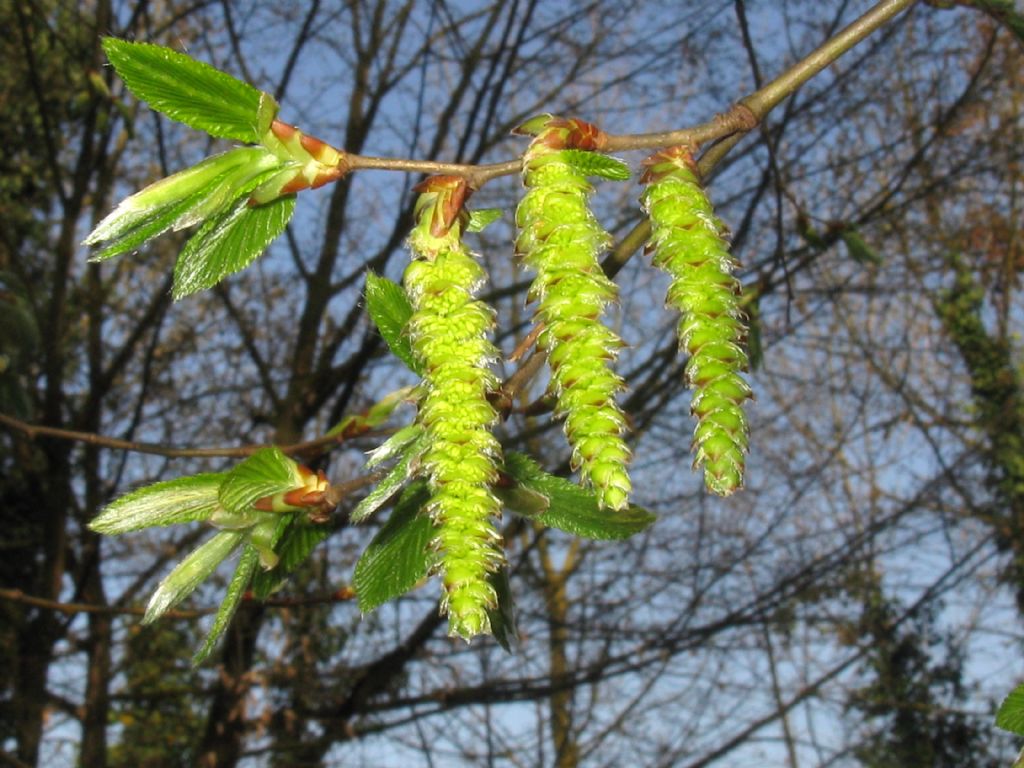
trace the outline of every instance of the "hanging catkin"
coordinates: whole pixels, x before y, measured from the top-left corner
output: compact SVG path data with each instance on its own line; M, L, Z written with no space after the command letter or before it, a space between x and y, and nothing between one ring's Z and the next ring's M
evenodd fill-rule
M529 299L537 302L536 320L544 326L538 342L548 354L558 415L564 419L564 429L572 449L572 466L579 471L583 482L593 487L603 508L620 509L627 507L631 484L626 465L631 455L622 437L626 421L614 398L625 384L611 369L622 340L599 320L606 306L617 297L616 285L601 270L599 255L609 245L609 237L587 207L592 189L577 158L586 150L599 148L603 134L586 122L542 116L519 129L535 136L523 160L523 180L527 190L517 209L516 218L520 233L515 246L524 264L537 272L529 292Z
M657 152L645 162L647 169L642 181L648 184L640 201L651 219L652 231L649 247L653 254L653 263L672 278L666 302L682 314L677 330L681 346L690 356L686 369L687 384L694 389L690 408L697 420L694 436L695 466L703 465L706 488L724 497L742 487L749 428L742 405L752 392L740 374L747 368L747 357L742 344L746 334L744 314L739 305L739 284L733 273L736 264L729 253L722 223L715 217L709 200L700 183L696 165L688 147L677 147Z
M407 325L412 347L424 370L423 395L417 420L427 433L427 446L421 460L430 485L431 499L426 508L439 529L433 544L445 591L441 609L448 613L450 633L467 639L491 631L488 610L495 608L497 597L488 577L503 564L502 540L494 525L501 506L490 487L496 477L500 446L489 428L497 416L486 395L498 383L489 368L497 353L487 336L494 324L493 310L472 296L485 280L485 272L460 240L466 217L461 207L469 191L463 178L431 177L418 186L417 223L408 241L414 257L405 272L404 283L415 312Z

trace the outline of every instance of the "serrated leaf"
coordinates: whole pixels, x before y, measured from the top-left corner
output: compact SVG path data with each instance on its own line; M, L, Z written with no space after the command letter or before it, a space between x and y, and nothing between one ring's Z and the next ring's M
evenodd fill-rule
M295 196L280 198L264 205L251 207L244 195L248 193L243 190L242 195L228 210L209 220L192 236L179 256L175 266L172 294L175 300L213 286L225 277L246 267L260 255L275 238L283 232L294 211Z
M226 473L219 495L220 502L226 509L241 514L247 514L258 499L287 491L302 485L302 478L298 475L296 463L285 455L276 446L261 449Z
M189 197L150 210L145 217L135 220L130 228L123 230L118 237L89 257L90 262L100 262L136 249L148 241L171 229L176 221L205 196L200 190Z
M253 143L260 142L261 97L266 100L267 96L257 89L209 65L165 47L143 43L135 43L108 37L103 39L103 46L109 60L132 93L158 111L173 119L218 137Z
M657 519L654 514L638 506L630 505L627 509L619 511L601 508L594 493L584 489L574 483L546 472L528 456L514 451L505 454L505 471L518 485L547 497L549 501L548 509L530 518L543 525L559 529L582 537L605 540L624 539L649 527Z
M1002 702L996 714L996 726L1003 729L1024 737L1024 683L1016 687Z
M91 256L90 261L102 261L138 247L147 241L171 229L176 231L195 225L219 214L251 190L253 179L262 179L278 167L279 161L263 148L243 148L210 158L193 167L155 183L123 201L97 227L83 242L88 245L109 241L107 245Z
M428 440L426 434L421 434L403 447L400 453L400 458L390 472L381 480L373 491L360 501L350 515L350 521L354 523L360 523L387 502L394 494L412 475L415 469L415 463L427 447Z
M231 531L218 533L192 552L163 579L149 601L141 623L149 624L178 603L197 588L217 567L225 559L245 540L245 533Z
M230 623L247 588L259 561L259 555L253 547L247 546L241 556L224 598L215 616L213 624L200 649L194 656L192 661L193 666L197 666L205 661L212 652Z
M511 487L496 487L496 492L501 499L506 508L518 515L535 520L550 507L550 499L542 493L525 487L511 480Z
M95 532L107 535L114 535L155 526L164 526L208 519L220 508L218 491L225 478L225 473L207 473L158 483L139 489L121 497L109 505L89 523L89 528Z
M252 587L255 598L265 599L276 590L286 578L290 574L307 559L316 547L330 536L331 530L328 526L322 525L315 526L298 523L293 520L285 532L276 548L279 559L275 567L267 571L258 571L253 578Z
M561 150L561 154L575 169L588 176L594 176L611 180L620 181L628 180L631 176L631 170L627 164L616 158L591 151L572 149Z
M417 424L413 424L400 429L377 448L369 452L365 467L370 469L399 455L412 443L423 435L423 427Z
M401 285L368 270L366 278L366 305L368 313L392 352L414 372L422 376L422 369L413 352L410 341L404 332L406 324L413 313L413 308Z
M261 92L257 112L256 134L261 142L268 132L279 111L279 106L274 98L269 93Z
M503 213L501 209L496 208L473 210L469 216L469 220L466 227L466 231L471 232L478 232L483 230L488 226L501 217Z
M361 611L366 614L388 601L405 594L427 575L432 559L428 546L435 534L435 528L428 515L420 513L430 496L426 483L421 481L407 487L396 505L389 519L366 548L356 566L353 581Z
M513 653L518 643L518 633L514 606L507 568L502 568L498 571L491 574L488 579L493 587L497 596L497 603L495 607L487 610L492 635L507 653Z

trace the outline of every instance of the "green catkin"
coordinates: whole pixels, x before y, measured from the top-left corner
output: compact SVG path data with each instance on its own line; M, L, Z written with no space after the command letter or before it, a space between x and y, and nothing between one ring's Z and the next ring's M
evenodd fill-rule
M420 461L432 491L428 509L439 531L431 546L436 551L445 591L441 609L449 615L450 634L466 639L491 631L488 610L494 608L498 599L488 577L503 565L502 538L494 526L501 504L490 488L496 477L500 445L488 429L497 416L486 395L498 382L488 366L498 354L486 336L494 324L493 310L472 297L487 275L459 239L465 220L460 207L468 191L463 180L453 177L432 177L417 188L422 192L417 205L418 222L408 241L414 257L405 272L404 283L414 310L408 326L412 347L424 370L423 393L417 421L426 430L429 446Z
M535 319L544 326L537 342L548 355L557 415L564 418L564 429L572 450L572 467L579 470L582 481L594 488L602 507L618 510L627 507L631 483L626 467L631 454L622 437L626 421L614 398L625 385L610 368L623 342L599 320L606 306L617 298L617 288L601 269L598 255L609 246L610 239L587 207L592 187L565 149L584 150L599 148L603 134L582 121L549 118L535 122L525 131L536 135L524 158L523 180L527 190L516 211L516 221L520 231L515 247L524 264L537 272L527 297L538 302Z
M695 452L694 467L703 465L706 488L712 492L725 497L742 487L745 459L748 446L748 424L742 405L752 395L749 387L740 374L749 364L742 344L746 334L744 314L739 305L740 286L733 274L736 262L730 257L722 223L715 217L710 202L701 185L690 150L682 146L658 152L646 161L648 169L642 180L648 184L640 201L651 219L652 233L649 247L653 252L653 263L671 277L666 303L681 312L678 333L680 344L690 356L686 366L687 384L694 389L690 410L697 419L693 444Z

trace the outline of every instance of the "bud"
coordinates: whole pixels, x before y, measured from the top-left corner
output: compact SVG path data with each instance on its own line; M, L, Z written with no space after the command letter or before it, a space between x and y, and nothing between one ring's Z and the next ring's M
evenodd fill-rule
M302 465L295 464L294 471L298 485L289 490L263 497L254 502L253 507L256 511L278 513L307 512L309 521L313 523L321 523L326 522L339 501L337 493L331 486L322 470L316 472Z
M341 178L348 172L349 166L345 153L314 137L303 133L298 128L274 119L263 136L262 143L282 164L282 170L254 190L250 197L250 205L261 205L281 197L307 189L315 189Z

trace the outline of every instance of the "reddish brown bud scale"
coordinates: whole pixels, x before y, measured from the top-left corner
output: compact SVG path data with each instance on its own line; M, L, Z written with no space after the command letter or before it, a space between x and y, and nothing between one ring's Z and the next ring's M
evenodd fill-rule
M254 191L250 198L250 206L261 205L283 196L291 195L306 189L315 189L342 178L351 168L344 152L315 137L305 134L296 127L275 119L263 139L264 146L283 162L281 172Z
M298 130L296 127L275 119L271 125L271 131L273 134L284 142L289 142Z
M566 138L566 148L571 148L592 151L603 151L607 145L607 135L594 124L575 118L567 120L568 134Z
M317 138L307 134L301 134L299 141L302 147L315 159L320 160L323 153L328 147L325 142Z
M341 168L332 168L318 174L314 180L310 185L310 189L317 189L327 184L337 180L344 176L346 170Z
M310 183L301 175L294 178L281 187L279 194L282 196L296 193L305 189L310 188Z
M322 470L315 472L302 465L297 465L296 470L303 484L288 491L260 498L253 503L253 508L258 511L271 512L286 512L327 506L329 502L327 498L330 485L325 474Z
M417 204L417 212L422 211L427 203L433 206L430 216L430 235L439 238L446 236L459 218L464 215L464 206L473 190L464 177L452 175L437 175L427 178L412 189L420 193L421 197Z
M657 182L677 171L680 165L684 165L695 175L699 178L699 170L693 153L698 149L697 145L679 145L660 150L642 161L645 169L639 183L648 184Z
M603 151L608 145L608 135L593 124L578 118L564 118L542 115L530 120L513 130L514 134L536 136L524 158L527 163L536 156L563 149L574 149L592 151Z

